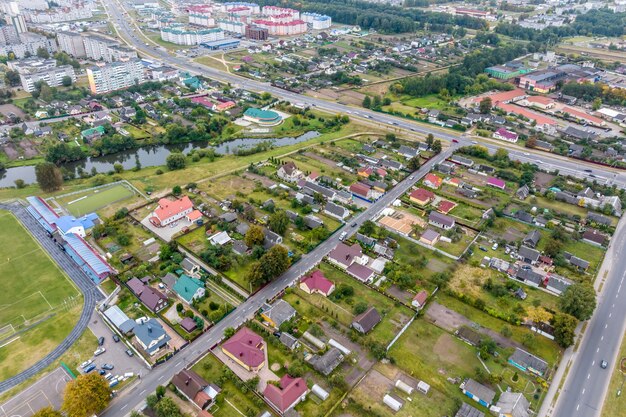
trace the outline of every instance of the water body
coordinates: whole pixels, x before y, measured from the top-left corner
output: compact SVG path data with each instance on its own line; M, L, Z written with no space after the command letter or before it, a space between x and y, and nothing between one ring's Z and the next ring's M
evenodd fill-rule
M195 142L181 145L164 145L139 148L110 155L91 158L71 163L65 164L64 167L77 173L79 167L90 173L94 167L98 173L107 173L113 170L114 164L119 163L126 169L135 168L137 160L144 167L165 166L167 156L173 152L182 152L187 155L192 149L200 149L207 148L208 143ZM232 154L241 149L248 149L265 142L271 142L274 147L280 147L300 143L317 137L321 134L316 131L311 131L297 137L267 138L243 138L230 141L211 148L219 154ZM0 174L0 188L13 187L15 180L21 179L27 184L36 183L35 168L31 165L8 168Z

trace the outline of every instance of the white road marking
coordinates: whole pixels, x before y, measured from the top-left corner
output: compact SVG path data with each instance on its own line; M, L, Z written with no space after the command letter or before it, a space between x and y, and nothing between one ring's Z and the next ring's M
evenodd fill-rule
M141 396L146 392L145 388L143 391L141 391L139 395Z
M592 366L595 365L595 361L596 360L592 361Z
M159 381L161 381L164 377L164 375L163 375L159 377L158 380Z
M605 329L608 328L608 324L609 323L605 324Z
M583 388L581 395L585 395L584 394L586 390L587 389Z
M599 350L599 346L596 351L598 354Z
M590 378L590 372L587 377L588 381Z
M611 318L612 314L611 312L608 317Z
M601 337L601 341L602 341L604 337L602 335Z
M125 409L128 405L129 404L125 404L125 405L121 407L121 410Z
M578 404L576 408L577 412L579 410L580 404Z

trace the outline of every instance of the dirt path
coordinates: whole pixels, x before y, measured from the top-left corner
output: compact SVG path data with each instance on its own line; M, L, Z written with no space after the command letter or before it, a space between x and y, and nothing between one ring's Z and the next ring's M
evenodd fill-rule
M453 333L461 327L466 326L471 328L482 334L488 336L494 340L499 346L507 348L518 348L523 349L522 345L503 336L497 332L487 328L482 327L467 318L461 314L433 301L426 312L426 318L434 324L447 331Z

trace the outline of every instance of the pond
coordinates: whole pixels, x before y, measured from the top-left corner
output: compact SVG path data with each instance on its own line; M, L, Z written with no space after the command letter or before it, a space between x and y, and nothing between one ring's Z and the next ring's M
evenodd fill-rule
M205 141L178 145L164 145L139 148L110 155L92 158L62 165L67 169L77 173L79 168L89 173L95 168L98 173L107 173L113 170L114 165L118 163L126 169L133 169L138 162L143 167L165 166L167 156L172 152L181 151L186 155L193 149L203 149L209 147ZM249 149L264 142L271 142L272 146L278 147L301 143L317 137L321 134L316 131L310 131L302 135L295 137L269 138L243 138L225 142L217 146L211 147L219 154L232 154L241 149ZM36 183L35 168L31 165L8 168L0 174L0 188L13 187L15 180L21 179L27 184Z

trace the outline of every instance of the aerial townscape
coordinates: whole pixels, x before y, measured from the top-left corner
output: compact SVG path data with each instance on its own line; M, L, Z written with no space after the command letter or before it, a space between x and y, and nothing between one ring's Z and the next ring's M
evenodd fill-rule
M626 417L626 220L622 219L626 203L626 0L0 0L0 417Z

